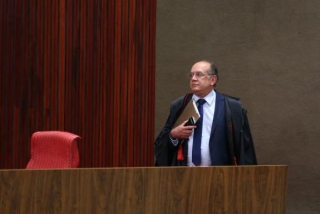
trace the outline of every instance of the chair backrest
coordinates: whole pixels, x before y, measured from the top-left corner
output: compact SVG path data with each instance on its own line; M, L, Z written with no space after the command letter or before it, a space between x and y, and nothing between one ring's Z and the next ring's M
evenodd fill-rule
M79 165L79 155L77 141L80 137L74 134L68 132L60 131L40 131L32 134L31 141L31 156L30 160L27 165L26 169L36 169L59 168L77 168Z

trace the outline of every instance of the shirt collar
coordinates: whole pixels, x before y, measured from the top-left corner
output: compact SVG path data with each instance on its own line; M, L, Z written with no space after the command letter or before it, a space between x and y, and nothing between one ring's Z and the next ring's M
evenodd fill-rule
M210 107L214 102L216 98L216 93L213 89L208 95L203 98L203 100L204 98ZM193 94L193 98L195 101L196 102L201 98L197 96L198 95Z

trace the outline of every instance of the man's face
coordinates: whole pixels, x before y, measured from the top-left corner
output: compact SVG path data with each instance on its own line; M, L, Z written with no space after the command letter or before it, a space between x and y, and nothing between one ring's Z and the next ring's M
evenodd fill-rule
M214 75L210 75L210 64L207 62L196 62L192 67L190 73L190 87L193 93L200 97L204 97L213 90L213 86L216 82L218 78Z

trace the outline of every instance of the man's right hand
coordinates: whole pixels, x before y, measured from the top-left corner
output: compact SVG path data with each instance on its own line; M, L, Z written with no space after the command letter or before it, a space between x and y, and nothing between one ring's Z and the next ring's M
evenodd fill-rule
M189 138L192 133L192 130L197 127L195 125L185 126L185 124L189 121L187 120L185 121L181 124L173 129L172 129L170 133L173 138L176 139L185 139Z

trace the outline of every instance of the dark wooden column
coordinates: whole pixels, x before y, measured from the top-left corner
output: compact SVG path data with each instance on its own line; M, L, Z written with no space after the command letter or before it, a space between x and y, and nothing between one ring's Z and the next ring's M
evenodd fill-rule
M153 159L155 84L155 48L156 0L145 1L141 0L28 0L1 0L0 5L0 105L0 168L24 168L29 160L31 133L40 130L62 130L81 135L80 151L81 167L148 166L153 165Z

